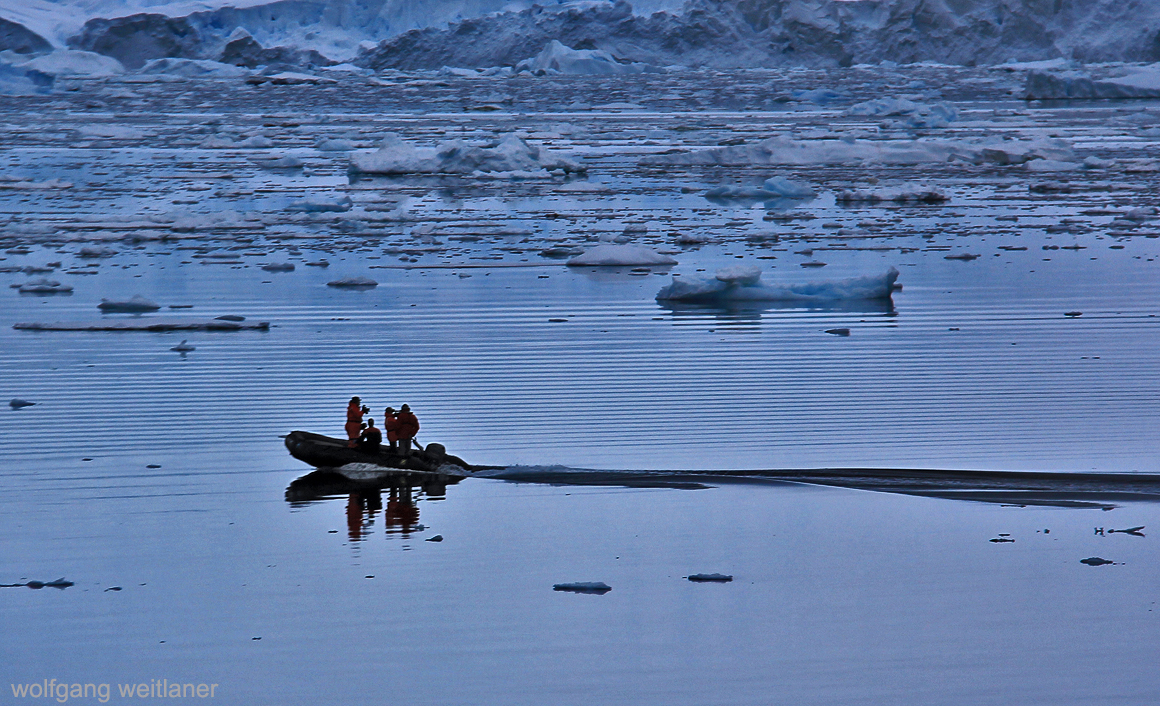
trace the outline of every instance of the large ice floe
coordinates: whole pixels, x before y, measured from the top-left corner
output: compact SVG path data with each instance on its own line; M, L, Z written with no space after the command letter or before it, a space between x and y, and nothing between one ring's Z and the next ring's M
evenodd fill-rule
M1079 71L1054 72L1046 71L1030 71L1026 78L1025 95L1026 99L1097 99L1160 98L1160 63L1145 66L1127 67L1123 76L1095 79L1089 74Z
M80 76L101 77L118 75L125 72L125 67L116 59L97 53L86 51L73 51L58 51L31 59L18 65L19 68L28 69L54 76Z
M663 72L663 69L641 62L620 62L609 52L601 50L576 50L566 46L557 40L551 40L537 56L519 62L515 67L515 73L528 72L537 75L556 74L633 74Z
M601 244L567 261L567 266L592 266L607 267L630 266L669 266L677 264L677 261L648 247L628 244Z
M656 295L657 301L711 304L724 304L740 302L779 302L826 303L862 300L882 300L890 297L900 272L892 267L883 275L856 277L846 279L782 285L766 284L761 281L762 269L757 266L736 266L718 270L713 277L673 277L672 283L662 288Z
M546 176L549 172L582 173L585 169L575 162L529 144L515 133L508 133L495 142L483 145L476 145L460 140L445 141L434 147L414 146L392 132L386 136L377 150L355 152L350 157L350 171L358 173L394 175L408 174L473 173L518 176Z
M928 105L914 102L908 99L885 97L856 104L845 110L846 116L893 117L900 126L915 128L942 128L947 126L958 117L957 109L951 104L944 102Z

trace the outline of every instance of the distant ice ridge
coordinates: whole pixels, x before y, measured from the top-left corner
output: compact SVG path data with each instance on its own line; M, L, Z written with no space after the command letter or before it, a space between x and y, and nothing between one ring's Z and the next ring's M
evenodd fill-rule
M932 61L967 65L1033 61L1063 58L1086 62L1159 60L1160 3L1150 0L1059 0L1055 1L957 0L953 3L922 0L688 0L679 11L645 14L625 2L591 2L570 4L558 11L537 7L462 20L445 27L429 26L392 37L362 54L355 62L376 69L437 69L445 65L464 67L510 66L538 53L554 39L571 48L605 51L623 62L719 68L797 65L824 66Z
M579 173L585 169L575 162L529 144L514 133L508 133L495 143L481 146L458 140L446 141L435 147L418 147L406 142L398 135L391 133L384 138L378 151L357 151L350 156L351 171L358 173L396 175L404 174L477 173L515 176L547 176L548 172Z
M804 303L886 299L890 297L900 272L892 267L883 275L798 284L776 285L766 284L761 281L762 271L759 266L737 266L718 270L714 277L673 277L672 283L661 289L656 296L657 301L721 304L734 302L787 301Z

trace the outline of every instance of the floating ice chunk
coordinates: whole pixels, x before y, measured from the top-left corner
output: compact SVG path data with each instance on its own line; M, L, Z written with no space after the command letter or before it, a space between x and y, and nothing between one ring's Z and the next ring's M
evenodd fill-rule
M14 410L23 408L31 406L35 406L36 403L22 399L18 398L13 398L9 403L10 408Z
M262 266L261 269L265 271L274 272L288 272L296 270L294 263L282 262L280 263L270 263Z
M193 78L238 78L250 75L252 72L244 67L207 60L167 57L152 60L148 62L137 71L142 74L160 74Z
M917 203L934 204L946 202L949 197L942 191L936 188L914 187L895 187L897 188L870 190L845 190L837 193L835 199L839 203L853 203L857 202L872 203L890 202L899 203Z
M636 245L618 244L601 244L570 260L566 264L570 266L636 266L659 265L676 265L677 261L650 248Z
M791 95L796 100L814 103L818 105L825 105L835 101L848 99L850 95L842 91L828 88L817 88L819 89L801 90L793 91Z
M720 583L731 582L734 576L717 573L711 573L709 574L693 574L687 577L688 580L694 582L718 582Z
M302 160L293 156L276 154L260 157L255 157L251 160L256 164L267 169L283 170L296 169L303 167Z
M799 182L795 182L783 177L773 177L764 181L763 186L764 189L777 195L784 198L799 199L811 199L815 197L815 191L807 185Z
M363 277L353 277L349 278L345 278L328 282L327 285L331 287L342 288L350 288L354 289L361 288L373 288L378 286L378 282L372 279Z
M606 50L573 50L557 40L551 40L537 56L517 62L514 73L529 72L536 75L557 74L601 74L605 75L618 74L662 73L664 69L644 63L622 63Z
M32 69L18 68L0 62L0 95L31 95L50 92L55 79L52 75Z
M267 76L252 76L247 79L247 83L258 84L269 81L268 82L274 85L329 85L339 83L336 79L295 72L283 72Z
M901 98L884 97L856 104L847 109L846 114L854 116L898 116L903 118L903 123L907 126L917 128L938 128L945 127L958 117L957 109L948 103L942 102L930 105L922 104Z
M779 194L760 187L730 186L714 187L705 193L705 197L712 200L745 199L772 200L779 197Z
M294 211L311 212L344 212L352 209L353 203L349 195L343 195L339 197L311 196L292 202L287 209Z
M655 298L659 301L673 301L711 303L762 301L830 302L835 301L885 299L890 297L899 272L892 267L884 275L858 277L840 280L784 285L770 285L760 282L760 271L755 279L746 268L728 268L719 272L715 278L699 277L674 277L672 283L661 289Z
M1024 165L1029 171L1040 172L1075 171L1085 166L1079 162L1047 159L1037 159L1029 161Z
M271 139L263 135L253 135L237 143L236 146L242 148L257 148L262 149L272 147L274 143Z
M403 141L397 134L387 134L378 150L358 152L351 155L351 170L355 172L381 174L488 173L521 172L543 177L547 171L584 172L583 168L575 162L530 145L514 133L508 133L495 143L483 146L472 145L461 140L443 142L437 147L415 147Z
M1153 64L1148 66L1134 67L1124 76L1099 80L1091 78L1088 74L1076 71L1062 72L1049 72L1031 71L1026 78L1025 95L1027 99L1111 99L1138 98L1160 98L1160 65Z
M84 76L97 77L118 75L125 72L124 66L116 59L89 51L69 50L58 50L17 65L21 68L30 69L54 76Z
M340 138L333 138L320 141L316 147L321 151L333 152L350 151L354 149L354 143L349 140Z
M106 258L115 256L117 252L115 249L105 246L86 246L81 248L77 257L89 259Z
M73 291L73 287L56 281L45 278L37 278L18 286L19 293L46 294L68 293Z
M602 582L576 582L572 583L563 583L554 585L552 590L578 593L599 594L603 594L610 591L611 587Z
M715 279L728 285L745 286L750 286L758 284L762 274L762 268L759 266L735 266L717 270L715 274Z
M114 312L119 313L136 313L156 311L162 308L158 304L139 295L135 295L127 300L112 300L103 298L101 303L97 307L103 312L110 313Z

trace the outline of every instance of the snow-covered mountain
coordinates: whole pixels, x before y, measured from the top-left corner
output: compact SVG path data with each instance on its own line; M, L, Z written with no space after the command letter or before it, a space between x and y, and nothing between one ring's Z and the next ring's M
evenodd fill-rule
M623 62L727 68L792 65L831 66L885 61L984 64L1064 58L1082 61L1160 61L1160 3L1156 0L686 0L639 0L634 6L622 1L590 0L534 4L529 0L285 0L276 2L207 0L151 3L147 0L0 0L0 49L31 54L68 46L114 57L131 69L159 57L209 59L251 66L273 64L323 64L350 60L373 69L508 66L537 55L554 40L572 49L605 51Z

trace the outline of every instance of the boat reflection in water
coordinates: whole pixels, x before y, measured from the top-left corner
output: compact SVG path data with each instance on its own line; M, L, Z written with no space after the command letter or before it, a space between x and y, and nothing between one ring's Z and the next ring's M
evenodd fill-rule
M317 470L290 482L284 497L294 508L345 497L348 539L353 542L360 541L370 534L378 516L381 511L384 534L398 534L405 537L424 528L419 523L420 512L417 501L421 499L438 500L445 498L447 486L458 482L460 478L453 476L438 476L401 472L384 474L372 480L352 480L336 472L325 470ZM387 496L384 508L384 490Z

